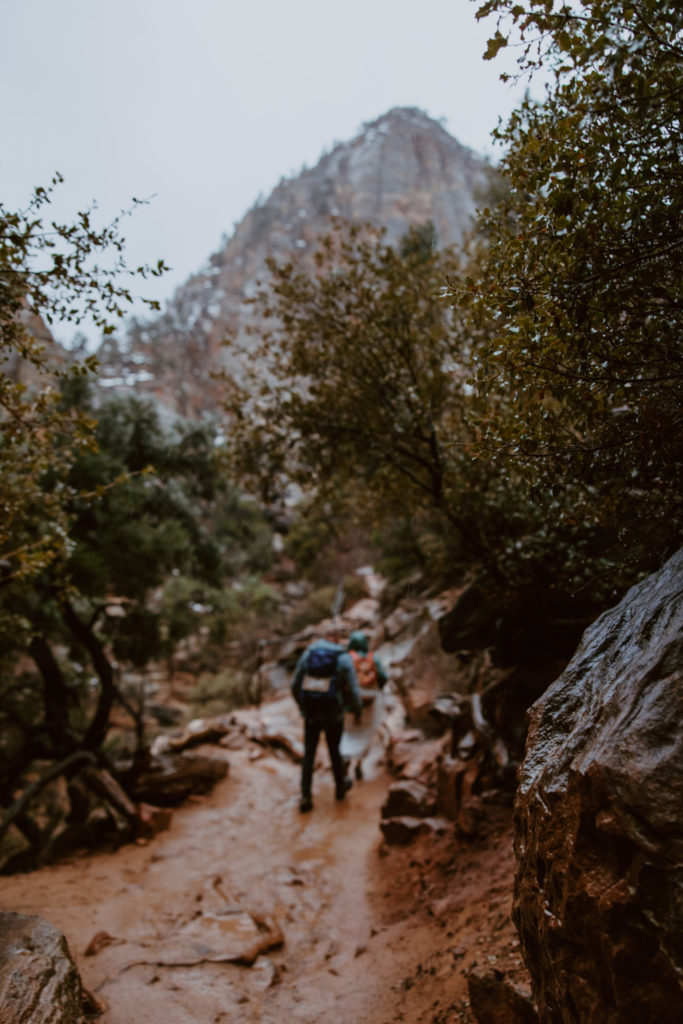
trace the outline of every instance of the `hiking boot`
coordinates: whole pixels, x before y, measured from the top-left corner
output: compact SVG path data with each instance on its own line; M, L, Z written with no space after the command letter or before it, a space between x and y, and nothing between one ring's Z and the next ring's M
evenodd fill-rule
M301 813L305 813L311 811L313 808L313 803L311 797L302 797L299 805L299 809Z
M348 791L352 786L352 782L349 778L345 778L342 784L342 788L336 790L336 801L343 801L345 798Z

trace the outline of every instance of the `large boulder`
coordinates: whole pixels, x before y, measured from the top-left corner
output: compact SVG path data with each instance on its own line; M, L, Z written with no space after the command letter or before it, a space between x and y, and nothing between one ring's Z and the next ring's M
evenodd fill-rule
M167 752L154 757L149 765L136 781L134 787L134 796L137 801L152 804L159 807L177 807L192 794L201 794L209 792L215 784L227 775L229 766L226 760L197 754Z
M528 992L507 980L501 972L496 969L472 968L468 975L468 987L471 1011L478 1024L538 1024L539 1018Z
M671 1024L683 1020L683 701L683 548L658 572L630 590L618 606L602 615L586 632L580 646L566 670L531 710L528 741L515 807L517 869L513 912L542 1021L578 1024Z
M427 818L435 812L435 801L427 786L415 779L403 779L389 786L387 798L381 810L381 818L387 818L409 816L421 818Z
M65 938L56 928L39 917L3 911L0 915L0 1019L3 1024L84 1024L84 995L77 969L73 961Z

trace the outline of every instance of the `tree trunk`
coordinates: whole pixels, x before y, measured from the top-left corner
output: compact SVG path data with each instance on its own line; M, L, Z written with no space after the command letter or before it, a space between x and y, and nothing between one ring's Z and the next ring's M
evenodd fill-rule
M75 637L87 650L101 683L99 698L95 712L82 740L81 745L88 750L97 750L103 743L108 730L110 714L116 695L113 669L102 644L91 627L80 619L69 602L65 599L62 604L62 611L64 622Z
M54 747L56 757L63 756L76 745L76 740L70 728L68 718L68 708L69 694L63 675L52 650L44 636L38 634L32 638L29 648L30 653L43 678L43 695L45 711L45 726Z
M9 807L0 823L0 842L12 823L18 819L23 820L24 812L31 800L41 792L49 783L62 774L67 774L77 766L85 763L94 763L94 756L88 751L81 750L73 753L61 761L51 766L40 778L33 782L24 789L20 797ZM27 834L23 826L22 830Z

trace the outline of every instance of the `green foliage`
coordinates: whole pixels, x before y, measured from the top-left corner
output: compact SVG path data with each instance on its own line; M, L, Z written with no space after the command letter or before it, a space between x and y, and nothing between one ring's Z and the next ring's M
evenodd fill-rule
M261 620L276 612L279 604L279 596L273 588L259 578L255 577L247 580L242 589L244 595L243 604L250 612L254 616Z
M456 282L452 297L470 304L476 339L474 378L481 396L492 396L479 421L482 451L504 453L544 508L545 518L584 538L591 532L612 544L604 561L619 561L615 542L643 571L657 564L680 543L683 520L683 473L681 308L683 195L680 140L683 103L683 8L656 0L584 0L580 3L491 1L480 7L479 16L499 13L496 46L509 39L518 45L520 73L543 68L555 76L543 104L526 101L497 134L506 147L501 169L508 186L499 206L483 211L482 231L488 242L479 268Z
M108 622L107 632L112 651L117 660L135 668L144 667L152 658L159 657L162 651L159 617L152 610L140 605L134 605L127 610L124 619L115 618Z
M53 191L63 179L57 174L48 188L37 187L26 209L14 212L0 204L0 502L0 559L4 584L38 574L51 565L56 569L68 551L69 504L74 494L64 485L64 477L73 460L92 445L91 422L72 408L65 409L60 405L59 382L94 371L92 356L71 367L55 348L44 325L62 321L77 324L89 316L102 330L110 330L110 319L120 317L133 296L125 278L163 273L163 263L130 271L124 260L124 243L119 232L121 217L102 229L94 226L94 210L79 213L71 225L46 220ZM11 612L4 613L0 627L9 636L21 624ZM59 483L47 488L44 483L48 470Z
M390 537L389 523L410 523L412 556L430 568L476 561L493 571L505 589L547 586L569 590L600 606L680 544L683 515L681 400L681 208L682 10L653 0L580 0L576 5L549 0L491 0L480 5L479 16L499 15L486 55L489 60L510 43L518 48L520 75L543 69L551 80L543 103L526 100L497 134L506 149L488 202L479 219L479 247L468 263L435 249L429 228L413 233L396 249L357 229L338 230L322 242L313 274L291 265L270 264L271 281L255 300L258 312L275 326L254 354L253 405L234 394L233 456L240 471L267 492L282 494L292 478L336 512L353 507Z
M216 613L216 602L224 595L234 603L231 591L214 590L198 579L186 577L178 573L165 579L159 604L159 614L166 656L171 656L179 642L198 632L208 616L212 619Z
M392 575L421 570L433 580L446 580L475 561L486 566L506 589L528 586L546 575L540 562L547 551L564 551L552 564L576 565L566 549L598 548L602 540L598 529L578 522L570 507L576 491L557 494L553 499L552 521L544 520L521 466L513 465L489 443L488 416L509 414L502 397L492 407L490 398L466 383L467 366L489 341L489 327L473 313L470 300L454 308L444 300L445 282L463 279L456 255L436 249L431 224L406 236L397 251L378 236L342 226L320 244L315 274L272 263L270 285L255 299L260 312L276 324L251 359L250 393L259 395L249 417L246 393L233 395L232 458L242 477L282 494L292 478L313 496L287 537L287 551L309 575L315 573L320 553L351 518L376 527L375 540L384 551L383 565ZM583 585L585 579L572 575L572 586Z
M131 699L119 684L120 670L144 668L151 659L171 656L179 641L197 633L207 644L226 640L229 629L242 632L243 624L273 610L277 598L252 572L266 563L268 528L251 501L244 503L225 479L216 456L215 432L211 427L178 423L171 429L163 429L153 408L132 398L110 400L94 410L87 388L71 384L62 391L61 407L77 403L77 413L98 418L94 428L95 445L74 458L69 466L49 467L41 486L63 490L70 498L65 504L69 526L68 541L59 573L50 565L39 575L17 579L0 595L25 627L7 638L5 665L9 682L0 711L0 733L8 736L6 749L0 749L8 787L0 797L7 804L38 756L49 763L77 750L111 752L108 736L111 709L116 702L127 711L137 728L116 749L132 759L140 754L136 744L144 741L139 698ZM39 672L17 676L17 664L29 654ZM234 568L245 578L241 581L229 580Z
M190 717L206 717L217 716L251 703L248 682L243 673L232 668L225 668L216 673L206 672L201 674L194 690Z
M292 631L302 630L308 626L330 617L337 592L337 585L327 584L317 588L307 595L302 601L298 603L289 626Z
M314 569L320 553L332 541L336 534L334 523L330 521L330 516L325 514L325 508L321 511L314 502L302 509L287 532L285 540L285 552L295 563L297 576L308 576Z
M273 552L272 546L273 530L264 515L263 511L255 501L241 493L236 487L226 488L212 515L212 536L221 547L225 572L232 577L239 577L244 571L248 574L266 572L272 564Z
M81 496L74 503L75 518L70 536L75 545L68 564L73 582L82 592L100 596L106 592L141 600L174 569L187 573L197 571L218 581L222 567L218 545L210 537L204 525L221 490L210 429L178 425L171 432L163 430L153 407L134 398L114 399L99 408L96 435L99 448L76 462L70 475Z
M89 603L91 616L114 595L121 600L119 617L102 616L98 627L103 637L111 639L118 659L140 666L163 653L168 657L178 642L203 628L214 639L225 635L230 625L273 605L272 591L263 588L254 572L269 565L271 533L257 508L229 485L222 472L213 427L179 423L164 430L153 407L134 398L114 399L99 407L96 433L98 448L75 463L72 473L81 494L71 532L72 550L67 566L72 584Z
M251 390L261 390L256 413L262 415L262 424L239 418L239 399L233 406L237 418L232 436L233 451L241 470L259 479L294 474L306 485L313 467L323 486L344 472L348 479L361 472L361 483L373 482L368 491L379 504L396 490L396 475L417 494L438 490L443 484L436 424L441 414L448 378L443 372L447 309L433 300L442 286L447 259L436 252L425 260L421 248L403 257L375 237L363 238L355 228L324 238L317 256L318 272L310 276L291 265L270 264L271 288L257 297L260 314L275 321L274 331L266 334L251 361L256 377Z
M0 826L0 842L12 820L28 842L27 862L48 850L55 821L43 814L50 793L86 762L105 761L114 748L107 738L114 704L125 709L135 729L116 748L138 766L143 762L145 739L140 696L127 694L120 670L144 668L150 659L171 655L178 642L195 633L214 643L277 609L277 597L259 576L270 565L271 531L254 502L245 500L226 480L217 455L217 434L211 425L180 422L163 429L153 406L131 399L94 402L88 380L96 365L91 358L72 365L53 342L44 323L62 319L76 325L87 315L107 333L111 316L119 317L133 296L122 279L128 274L117 222L99 232L92 227L91 212L79 214L75 225L45 224L40 214L51 192L38 188L28 209L15 215L0 207L0 499L0 638L2 690L0 708L0 801L7 806L35 779L29 813L18 804ZM106 267L97 257L113 249L114 263ZM160 263L154 271L138 267L139 276L163 271ZM33 661L36 671L19 671Z
M418 572L434 587L438 586L444 575L448 576L452 571L450 560L451 552L444 532L436 529L434 521L427 515L404 515L395 517L373 532L373 539L380 553L375 568L391 582L398 582Z
M255 300L259 313L274 324L249 356L250 378L244 389L235 389L227 405L233 416L230 437L233 465L238 474L263 496L283 494L293 479L308 493L315 489L319 508L330 521L352 510L366 522L382 523L403 516L431 516L451 555L459 549L465 558L486 558L495 523L466 487L472 473L470 449L473 439L464 415L472 402L464 385L463 361L470 343L443 297L446 279L459 271L456 254L435 248L432 225L408 233L398 251L373 230L342 226L320 243L313 275L288 264L270 263L271 281ZM312 547L327 529L320 513L313 524L302 524L287 543L296 557L311 561ZM514 484L489 474L484 462L475 470L480 483L503 494Z
M343 581L344 609L347 609L357 602L367 597L367 588L366 583L357 573L350 575L344 575Z

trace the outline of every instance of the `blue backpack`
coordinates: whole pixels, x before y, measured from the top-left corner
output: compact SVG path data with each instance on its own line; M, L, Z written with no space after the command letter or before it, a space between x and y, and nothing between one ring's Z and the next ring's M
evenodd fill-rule
M322 645L318 646L312 646L308 651L306 663L306 674L316 678L332 678L336 672L338 656L342 653L343 649L340 645Z
M309 647L306 658L305 678L302 684L302 695L303 705L306 715L315 718L327 718L338 714L343 705L336 675L338 659L345 649L338 645L326 645Z

